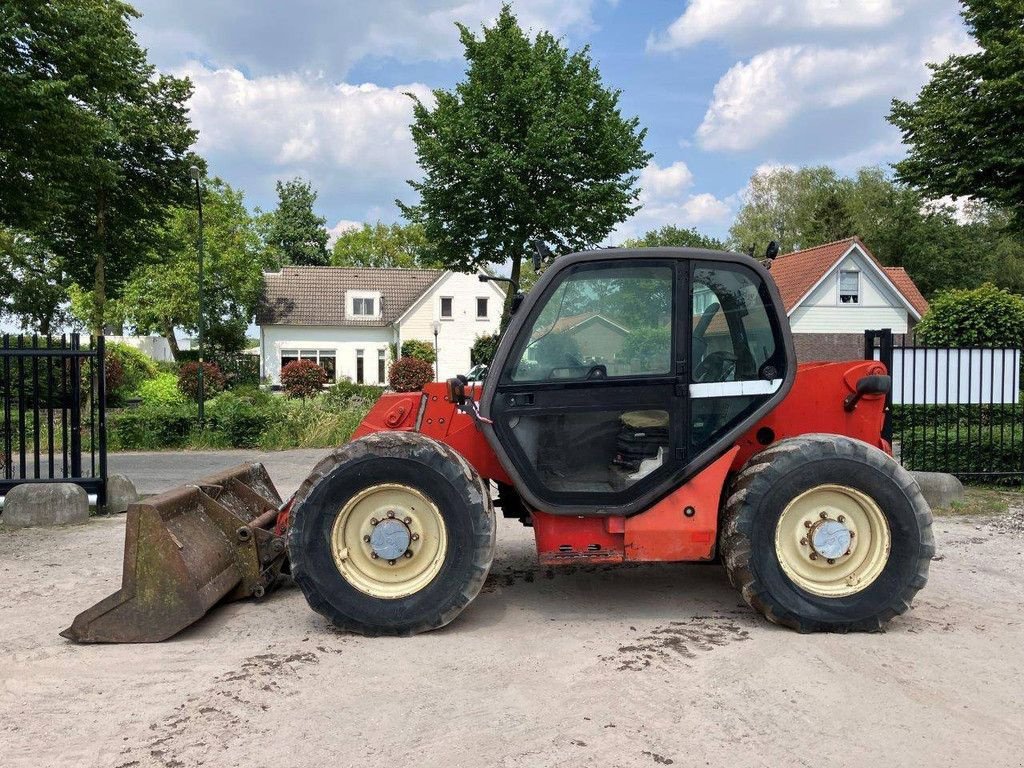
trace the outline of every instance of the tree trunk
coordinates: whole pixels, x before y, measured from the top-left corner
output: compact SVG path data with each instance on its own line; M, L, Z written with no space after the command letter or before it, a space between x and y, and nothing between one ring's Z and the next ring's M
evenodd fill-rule
M179 355L179 348L174 331L174 325L168 318L162 318L162 334L168 344L173 359L177 362Z
M91 332L95 335L102 335L104 330L104 320L106 297L105 255L106 249L106 192L102 190L98 193L97 204L96 245L97 243L94 278Z
M513 285L507 283L508 287L506 294L503 311L500 324L500 330L503 332L510 321L512 302L517 291ZM520 279L523 253L524 247L518 247L513 252L511 259L511 267L510 278L517 286Z

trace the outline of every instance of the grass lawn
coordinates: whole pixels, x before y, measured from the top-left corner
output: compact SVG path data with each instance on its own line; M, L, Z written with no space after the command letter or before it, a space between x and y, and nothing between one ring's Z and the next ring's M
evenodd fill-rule
M1024 489L1016 488L996 488L991 486L967 485L965 489L965 496L962 501L954 502L950 508L932 510L936 516L988 516L1004 514L1011 506L1019 507L1024 505Z

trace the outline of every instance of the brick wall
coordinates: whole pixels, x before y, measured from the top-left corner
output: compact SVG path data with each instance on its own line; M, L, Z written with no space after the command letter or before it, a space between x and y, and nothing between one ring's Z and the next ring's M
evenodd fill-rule
M794 340L798 362L861 360L864 354L864 334L821 333L823 334L799 333L794 335Z

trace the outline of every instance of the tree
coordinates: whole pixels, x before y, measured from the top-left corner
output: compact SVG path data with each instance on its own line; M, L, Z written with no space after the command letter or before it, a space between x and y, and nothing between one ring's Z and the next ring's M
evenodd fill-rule
M412 133L424 179L408 182L420 197L417 205L398 203L408 220L421 223L442 264L468 272L487 264L509 264L511 279L518 281L524 256L529 256L533 239L541 239L559 250L577 250L596 243L637 209L637 172L652 156L642 148L645 135L636 118L622 118L619 107L619 91L605 88L586 48L571 54L547 31L530 40L506 3L492 27L485 27L479 39L465 25L458 24L468 66L465 78L451 91L435 90L433 109L415 97ZM510 291L504 308L507 316L512 298Z
M909 148L909 155L895 166L899 179L923 189L933 199L949 195L979 199L1012 212L1017 229L1024 231L1024 89L1021 78L1024 55L1024 27L1020 0L964 0L963 18L979 48L976 52L949 57L943 64L931 65L932 76L913 103L893 100L889 120L901 130L904 142Z
M169 206L188 199L187 167L202 162L188 151L198 134L190 128L186 106L191 93L190 81L156 73L129 27L138 12L119 0L29 0L4 6L0 37L0 204L0 223L22 231L54 254L60 254L69 279L92 287L92 331L102 331L107 296L115 293L154 238Z
M328 237L325 218L317 215L313 208L318 196L309 183L299 178L284 182L278 181L276 187L278 198L277 208L270 214L266 225L268 243L274 248L281 263L299 266L325 266L330 263L327 248Z
M365 223L360 227L343 232L334 243L330 260L333 266L387 268L397 267L412 268L433 268L443 266L430 245L421 224L384 224L379 221L373 225Z
M751 177L744 201L730 230L730 246L735 250L761 256L771 241L776 241L783 253L847 237L855 233L840 226L844 218L835 212L835 204L842 199L845 185L833 169L826 166L799 168L781 166L758 171ZM824 214L820 220L816 214Z
M65 307L68 298L63 277L64 270L61 260L36 241L22 234L0 230L0 316L6 316L16 320L22 329L35 331L46 336L67 318Z
M702 234L693 228L684 228L671 225L667 225L657 229L648 231L638 238L628 239L621 246L627 248L638 248L668 246L702 248L716 250L724 250L726 247L724 242L716 238Z
M261 241L252 218L245 207L243 194L218 178L213 178L204 187L204 237L206 253L205 270L205 312L211 347L237 352L244 342L245 331L255 311L263 272L276 266L271 254ZM126 286L122 303L126 321L139 331L159 333L167 339L173 355L177 358L176 327L192 332L198 330L198 301L197 214L195 206L174 208L147 263L138 268Z

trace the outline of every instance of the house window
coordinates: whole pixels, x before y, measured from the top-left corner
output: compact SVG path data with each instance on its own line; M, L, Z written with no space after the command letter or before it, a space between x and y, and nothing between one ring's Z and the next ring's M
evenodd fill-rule
M477 297L477 319L486 319L488 316L488 298L484 297Z
M453 297L441 297L440 302L440 317L443 319L453 319Z
M839 291L840 303L847 304L859 304L860 275L859 271L853 270L842 270L839 274Z
M326 371L329 382L337 379L336 350L300 349L285 349L280 352L281 369L290 363L299 360L309 360L319 365Z
M386 382L386 349L378 349L378 383L383 384Z
M371 297L354 297L352 300L352 316L358 316L373 317L376 315L375 308L375 300Z
M356 383L360 384L364 384L364 350L360 349L356 349Z

